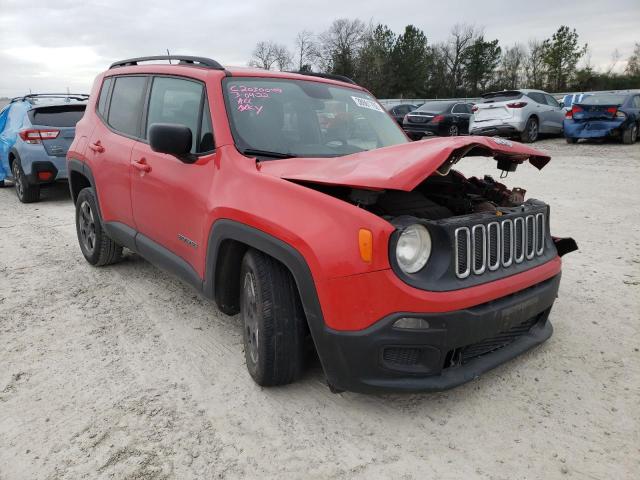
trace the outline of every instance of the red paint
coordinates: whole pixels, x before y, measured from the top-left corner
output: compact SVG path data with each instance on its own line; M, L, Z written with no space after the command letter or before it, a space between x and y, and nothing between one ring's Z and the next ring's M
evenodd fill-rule
M358 207L287 180L303 180L376 189L387 188L411 190L454 154L470 149L477 155L497 155L520 164L531 156L530 162L541 169L549 160L548 156L527 146L480 137L454 137L415 142L338 158L280 160L260 163L239 153L235 147L227 118L221 83L226 74L222 71L176 65L142 65L109 70L96 79L85 115L76 128L76 137L67 155L86 163L93 173L103 219L123 223L149 237L189 263L202 279L207 272L206 257L208 234L217 219L231 219L259 229L287 243L304 257L312 273L326 324L337 330L355 330L367 327L388 313L396 311L437 312L469 307L501 297L543 281L560 271L559 258L523 273L478 286L453 292L426 292L406 285L389 269L388 242L394 228L389 222ZM205 82L217 150L189 165L170 156L153 152L147 144L116 134L108 128L95 112L101 84L106 75L134 74L173 74ZM356 92L366 91L360 87L331 80L280 72L246 69L230 69L234 77L286 78L321 82L351 88ZM363 261L359 245L360 229L371 231L372 255L370 262ZM197 244L197 249L178 239L180 233ZM278 92L239 92L269 96Z

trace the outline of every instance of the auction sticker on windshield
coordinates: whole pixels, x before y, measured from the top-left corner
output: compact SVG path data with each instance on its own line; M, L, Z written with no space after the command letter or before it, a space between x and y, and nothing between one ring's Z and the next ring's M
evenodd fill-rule
M359 97L352 96L353 101L360 107L369 109L377 111L384 113L384 111L380 105L376 102L371 100Z

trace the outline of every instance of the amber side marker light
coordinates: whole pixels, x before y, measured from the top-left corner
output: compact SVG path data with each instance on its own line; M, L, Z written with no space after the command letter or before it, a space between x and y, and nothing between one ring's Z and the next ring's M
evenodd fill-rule
M373 245L372 232L366 229L360 229L358 236L359 249L361 258L365 263L371 263L372 259L372 253Z

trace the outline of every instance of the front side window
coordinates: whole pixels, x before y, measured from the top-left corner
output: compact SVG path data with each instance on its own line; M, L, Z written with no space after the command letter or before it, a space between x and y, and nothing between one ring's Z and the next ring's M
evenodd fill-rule
M547 104L554 107L559 108L560 106L557 100L553 97L551 95L545 94L545 97L547 101Z
M360 90L313 81L258 78L230 78L223 80L225 100L230 124L237 148L244 153L276 158L296 156L301 157L335 157L407 142L406 138L398 126L374 98Z
M180 124L188 127L192 133L192 144L191 153L197 153L200 142L199 136L201 119L200 115L203 93L203 85L199 82L169 77L155 77L152 85L147 118L147 129L154 123Z
M138 137L140 134L139 130L140 120L146 85L147 77L141 76L123 76L116 78L111 99L108 116L108 124L114 129L127 135Z

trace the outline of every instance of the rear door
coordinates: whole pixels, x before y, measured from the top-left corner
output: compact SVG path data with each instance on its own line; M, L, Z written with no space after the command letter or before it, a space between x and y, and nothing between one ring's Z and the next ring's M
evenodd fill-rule
M146 140L136 143L131 156L133 213L137 230L146 238L137 237L136 243L143 255L146 248L156 248L146 240L151 240L186 261L201 275L206 249L206 243L204 227L214 170L212 161L214 149L210 110L207 103L204 84L196 80L165 76L155 76L152 83L147 108L147 117L144 121L145 139L149 127L155 123L181 124L191 128L193 138L191 153L197 160L193 163L185 163L174 156L153 151Z
M141 136L141 124L143 104L149 78L145 75L124 75L105 79L98 102L97 113L101 120L96 126L90 138L86 156L96 182L99 202L103 220L109 222L118 222L134 229L133 213L131 206L131 153L136 139Z
M83 117L86 105L82 104L70 104L68 105L63 105L36 107L28 112L29 119L34 129L48 131L50 136L42 137L47 139L41 143L48 155L61 157L65 156L75 136L75 129L76 123Z

